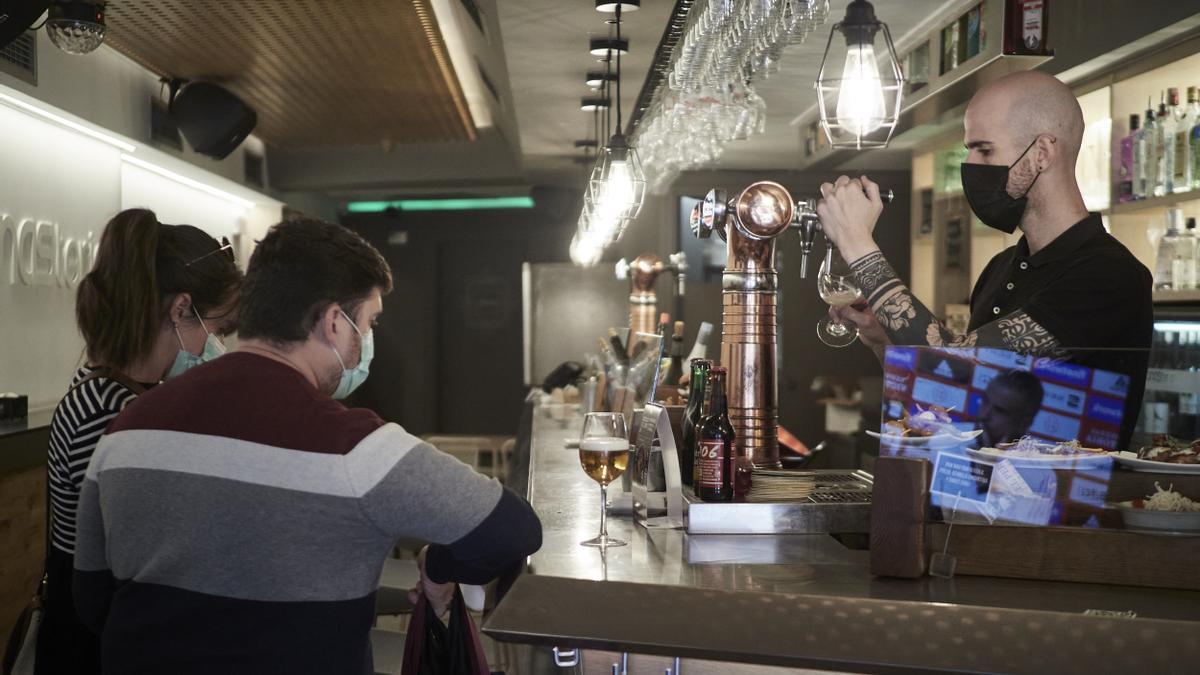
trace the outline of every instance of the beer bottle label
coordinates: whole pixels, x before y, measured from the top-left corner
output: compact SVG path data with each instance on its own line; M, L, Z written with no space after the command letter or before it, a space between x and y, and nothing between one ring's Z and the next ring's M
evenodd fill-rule
M719 489L723 487L723 466L724 440L703 440L699 442L699 482L701 487Z

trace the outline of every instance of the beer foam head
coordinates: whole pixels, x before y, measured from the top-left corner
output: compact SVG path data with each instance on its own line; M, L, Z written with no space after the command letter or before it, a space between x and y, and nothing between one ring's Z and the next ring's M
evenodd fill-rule
M581 439L579 448L583 451L604 452L629 451L630 446L628 439L616 437L596 437Z

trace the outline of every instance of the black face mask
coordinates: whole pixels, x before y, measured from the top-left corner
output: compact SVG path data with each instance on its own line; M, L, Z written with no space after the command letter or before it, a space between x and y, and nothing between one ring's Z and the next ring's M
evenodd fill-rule
M1019 224L1027 204L1027 194L1040 175L1039 171L1034 180L1020 197L1014 198L1008 194L1007 187L1010 171L1025 155L1037 140L1036 137L1012 165L1004 166L969 163L963 163L960 167L961 180L966 198L973 212L985 225L1009 234L1013 233Z

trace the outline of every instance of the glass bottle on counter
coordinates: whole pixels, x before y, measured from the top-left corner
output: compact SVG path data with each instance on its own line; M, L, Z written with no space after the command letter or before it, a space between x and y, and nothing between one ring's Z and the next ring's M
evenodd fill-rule
M732 502L734 494L735 433L728 416L726 392L726 369L722 367L712 367L707 381L709 405L697 435L699 478L696 491L699 498L706 502Z
M709 340L713 331L713 324L706 322L701 322L698 331L696 339L687 357L687 363L691 363L695 359L705 359L707 356Z
M1180 209L1175 208L1167 210L1168 228L1158 242L1154 278L1154 289L1167 291L1176 290L1175 271L1175 263L1180 241L1179 230Z
M1179 108L1181 112L1177 121L1175 133L1175 172L1173 184L1174 192L1184 192L1193 189L1195 165L1192 138L1195 127L1200 123L1200 89L1193 87L1187 87L1187 106Z
M676 321L674 325L674 332L671 337L669 353L663 372L661 384L670 387L678 387L683 376L683 340L684 322Z
M1119 184L1117 197L1119 202L1130 202L1136 198L1135 187L1138 166L1136 160L1136 146L1140 123L1139 115L1132 113L1129 117L1129 132L1127 136L1121 139L1120 145Z
M690 486L694 484L696 469L696 432L704 410L707 377L711 362L706 359L691 359L691 383L688 403L682 422L682 432L683 448L681 448L681 479L684 484Z
M1152 195L1153 191L1152 183L1154 172L1152 168L1154 166L1153 137L1155 130L1154 110L1148 106L1144 118L1144 123L1138 133L1135 141L1134 160L1134 199L1144 199Z
M1176 247L1173 269L1173 281L1175 290L1193 290L1200 286L1200 279L1198 279L1198 247L1200 243L1197 238L1195 218L1188 218L1186 227L1180 232Z

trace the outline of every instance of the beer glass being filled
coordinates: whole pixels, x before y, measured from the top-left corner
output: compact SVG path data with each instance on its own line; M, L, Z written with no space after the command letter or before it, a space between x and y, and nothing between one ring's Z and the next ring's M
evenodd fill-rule
M579 447L580 463L585 473L601 485L601 511L600 534L595 538L580 543L581 545L598 547L623 546L628 542L608 537L607 530L606 490L609 484L623 474L629 464L630 454L627 426L624 415L620 413L593 412L586 415Z

